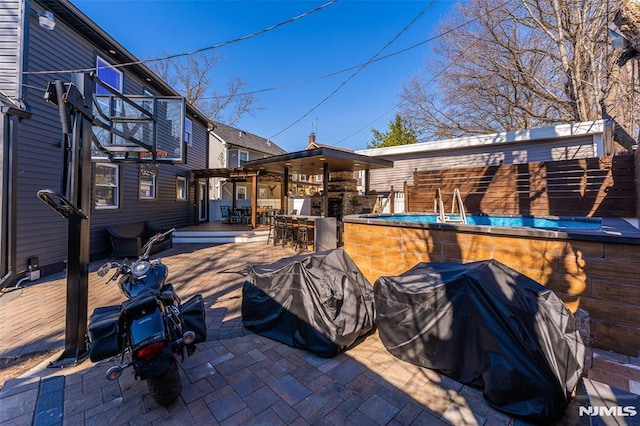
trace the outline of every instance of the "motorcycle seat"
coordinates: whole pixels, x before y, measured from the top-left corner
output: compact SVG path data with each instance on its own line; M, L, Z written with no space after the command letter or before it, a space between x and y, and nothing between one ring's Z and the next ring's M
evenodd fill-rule
M155 294L146 294L134 298L129 300L124 303L122 308L122 312L125 317L134 317L142 313L149 313L153 311L157 308L158 304L157 298Z

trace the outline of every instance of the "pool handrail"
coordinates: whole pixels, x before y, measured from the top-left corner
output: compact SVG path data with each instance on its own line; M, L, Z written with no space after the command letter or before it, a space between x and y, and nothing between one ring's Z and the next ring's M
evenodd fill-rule
M454 189L452 202L451 215L455 214L456 205L459 213L459 219L453 219L445 213L445 211L440 188L436 188L436 191L434 201L434 213L437 214L439 223L459 223L466 224L467 222L465 207L458 188Z
M436 192L434 200L434 213L437 214L438 218L438 222L442 223L446 223L447 219L444 209L444 205L442 199L441 191L440 188L436 188Z
M455 206L457 205L460 216L460 223L466 224L467 222L466 216L466 212L463 201L461 197L460 192L458 188L455 188L454 190L451 213L454 214L455 210Z

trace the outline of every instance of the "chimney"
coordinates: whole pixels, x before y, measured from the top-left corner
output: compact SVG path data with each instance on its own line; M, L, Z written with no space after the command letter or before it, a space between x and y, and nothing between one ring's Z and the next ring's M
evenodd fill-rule
M311 132L309 135L308 140L309 144L312 144L316 142L316 136L314 132Z

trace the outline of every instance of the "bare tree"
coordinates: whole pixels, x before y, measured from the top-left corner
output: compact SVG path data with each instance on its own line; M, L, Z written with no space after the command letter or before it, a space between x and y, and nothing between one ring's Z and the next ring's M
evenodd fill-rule
M155 73L185 97L186 101L194 106L207 115L208 119L226 124L231 126L246 114L253 115L258 108L257 106L258 98L253 94L241 93L247 86L246 82L240 77L233 78L226 83L224 92L220 92L213 89L214 83L212 77L213 70L219 59L214 52L203 52L183 58L172 58L164 60L151 62L150 67Z
M440 32L445 34L434 48L434 59L429 62L426 73L413 77L405 86L401 95L404 101L403 115L418 127L422 137L429 138L457 137L462 135L490 133L562 123L614 117L621 125L632 128L638 113L629 114L629 100L635 97L632 71L615 66L615 54L609 45L607 30L617 2L613 0L609 10L606 2L595 0L522 0L515 2L500 0L470 0L457 6L456 12L441 24Z

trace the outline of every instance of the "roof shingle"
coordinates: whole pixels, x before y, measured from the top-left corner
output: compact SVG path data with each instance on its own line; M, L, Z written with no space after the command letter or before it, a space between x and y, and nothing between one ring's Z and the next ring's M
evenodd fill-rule
M220 123L216 123L213 132L216 137L227 144L236 146L271 155L278 155L285 154L286 151L273 142L267 139L248 132L243 131Z

